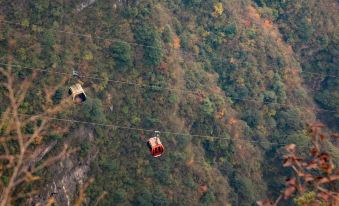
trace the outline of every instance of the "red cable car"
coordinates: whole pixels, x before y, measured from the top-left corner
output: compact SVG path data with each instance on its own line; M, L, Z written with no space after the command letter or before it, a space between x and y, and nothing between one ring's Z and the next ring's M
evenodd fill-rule
M149 149L149 150L153 157L158 157L162 155L164 151L164 147L161 142L160 139L160 133L159 131L155 131L154 133L154 137L152 137L148 140L147 145Z

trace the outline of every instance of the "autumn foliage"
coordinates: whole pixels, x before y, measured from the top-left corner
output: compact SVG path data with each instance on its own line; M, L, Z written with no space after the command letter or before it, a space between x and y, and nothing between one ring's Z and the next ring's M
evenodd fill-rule
M339 138L337 134L326 134L323 131L325 126L320 123L314 123L310 125L310 135L312 138L312 145L309 152L309 157L304 158L298 155L297 151L297 147L295 144L291 144L285 147L287 153L283 157L283 167L292 169L294 173L294 177L290 177L285 180L285 187L280 196L275 202L269 201L259 201L258 206L276 206L282 199L286 200L294 197L294 202L302 206L310 205L315 206L322 205L335 206L339 204L339 197L338 188L335 187L335 182L339 180L339 169L335 167L335 165L329 153L322 148L323 142L326 141L328 136L335 138Z

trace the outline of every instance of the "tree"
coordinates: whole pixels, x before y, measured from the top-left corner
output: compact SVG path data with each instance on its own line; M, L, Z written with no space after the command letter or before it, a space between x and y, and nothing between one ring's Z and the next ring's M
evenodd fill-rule
M209 190L201 197L200 201L204 204L202 205L210 205L214 203L216 198L213 192L214 191Z
M115 203L120 203L124 202L127 198L127 194L126 193L123 189L119 189L114 193L113 198L114 196Z
M285 147L286 153L283 157L284 160L283 167L289 168L294 172L294 177L287 178L285 182L285 188L275 202L267 200L258 202L258 206L276 206L283 199L287 200L294 197L294 201L298 206L311 205L320 206L322 205L335 206L339 204L339 193L336 188L335 184L339 179L339 171L333 161L329 152L326 152L322 147L322 142L327 138L324 132L325 126L321 123L316 122L311 124L309 134L312 139L312 145L310 149L309 157L301 157L297 151L297 146L293 144L288 145ZM339 134L333 134L329 135L334 138L339 138Z
M130 44L129 44L125 42L118 42L114 44L109 48L110 54L114 59L118 68L119 71L125 71L126 69L127 68L132 66L132 52Z
M205 98L201 106L200 107L200 108L204 115L210 116L214 114L213 113L215 112L215 106L211 101L209 98Z
M285 111L279 111L276 115L275 117L278 125L277 125L279 129L288 133L293 133L291 132L297 131L303 128L303 123L302 123L300 115L299 115L297 110L291 109L289 109Z
M60 103L62 99L63 93L61 89L57 89L54 94L52 98L52 100L54 104L58 104Z
M4 109L1 104L0 135L0 206L19 205L42 205L50 206L57 202L52 194L50 196L36 204L31 200L43 191L36 187L36 182L43 180L43 171L57 162L69 157L72 154L78 151L78 148L71 148L66 142L60 147L57 143L68 129L67 127L62 131L55 129L56 125L49 116L56 115L73 105L71 99L60 99L58 103L54 102L52 94L59 90L63 87L65 79L61 79L61 82L57 82L57 86L48 86L42 83L43 91L45 91L44 100L40 102L44 110L37 114L29 115L23 112L24 110L22 106L26 101L30 101L28 97L30 92L39 80L38 75L34 70L31 73L27 72L24 81L12 67L12 57L8 57L9 61L7 68L0 67L0 91L4 88L5 92L0 92L0 98L3 102L7 103ZM87 187L95 180L91 177L79 187L79 194L74 200L74 206L80 206L84 201ZM14 84L20 80L21 84ZM102 195L96 200L99 202Z
M236 36L237 32L237 28L235 23L230 23L232 24L228 24L224 29L224 33L227 37L232 38L234 38Z
M271 103L275 103L277 98L275 92L268 90L264 92L263 98L263 102L268 104Z
M248 205L254 202L255 202L256 198L257 198L257 194L256 190L257 190L256 186L253 181L248 177L239 173L240 174L236 174L234 180L236 189L239 194L240 200L244 203L242 204Z
M214 17L217 17L222 15L224 10L223 8L223 4L219 2L220 3L216 3L214 6L214 10L212 14Z
M140 206L153 206L152 201L152 196L151 192L147 189L145 190L144 190L139 194L137 195L133 205Z
M156 192L153 196L153 205L163 206L167 206L169 205L167 196L165 195L167 194L165 194L159 190L156 190Z
M262 124L263 120L263 114L258 111L253 109L254 110L250 110L246 111L243 117L243 118L250 127L256 127L261 124Z
M162 47L160 35L156 30L154 26L144 23L140 24L138 24L134 29L135 38L136 38L138 44L141 44L145 46L143 46L144 52L144 60L145 64L150 66L152 65L157 66L161 63L163 55L163 47Z
M187 6L193 8L191 7L199 6L201 4L202 0L183 0L183 3Z
M86 121L91 121L96 122L103 123L106 121L105 116L102 105L101 100L96 98L94 99L88 98L88 99L84 104L84 105L79 112L84 117L82 118L88 120Z
M170 25L166 25L164 28L164 31L162 33L162 38L165 43L172 43L173 41L173 33L171 28Z
M0 199L0 205L3 206L13 205L14 203L35 195L36 191L31 190L32 183L40 179L38 175L42 170L56 162L66 157L75 151L65 144L59 153L55 155L46 155L56 146L56 141L49 143L41 144L41 141L35 141L47 135L52 129L51 121L47 116L56 114L71 105L70 100L63 100L57 105L44 105L45 110L41 114L27 115L19 113L21 107L25 100L25 98L32 86L32 84L37 77L37 75L34 71L30 77L26 77L24 81L19 85L15 85L16 79L11 66L7 68L0 68L0 73L5 77L0 79L2 84L6 90L5 95L0 98L4 101L8 101L9 105L1 115L0 130L0 173L2 177L0 180L0 188L1 192ZM46 95L46 103L51 102L50 96ZM28 126L32 129L27 129Z

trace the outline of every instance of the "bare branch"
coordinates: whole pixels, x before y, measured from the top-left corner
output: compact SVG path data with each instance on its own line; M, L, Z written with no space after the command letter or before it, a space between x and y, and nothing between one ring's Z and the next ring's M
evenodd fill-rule
M13 202L14 201L25 198L34 196L34 195L38 194L39 191L38 190L34 190L30 192L21 193L17 194L15 198L13 198Z
M69 77L65 76L63 76L63 77L59 84L58 85L51 87L46 86L48 85L42 84L43 85L43 89L45 94L45 98L46 102L51 103L52 101L52 95L55 94L56 91L64 85Z
M90 179L89 177L89 180L83 185L82 186L80 189L79 196L74 205L75 206L81 206L81 205L85 198L86 194L87 193L85 193L87 189L90 185L91 184L93 183L94 179L92 176Z
M66 99L62 101L61 100L60 104L54 107L47 109L46 110L46 111L40 114L34 115L33 115L24 121L23 120L23 125L25 125L29 123L30 122L35 121L39 119L43 119L46 116L50 116L54 115L58 113L60 113L60 111L64 111L67 108L72 105L72 101L71 103L70 99Z
M2 136L1 138L0 136L0 143L5 143L13 140L17 140L17 137L9 136L11 137L6 137Z
M339 180L339 174L335 167L335 165L332 160L329 152L324 151L321 147L320 141L325 140L327 135L322 133L324 126L322 123L311 124L310 133L312 140L312 146L310 150L310 158L300 158L296 157L296 150L295 145L290 145L285 148L287 153L284 157L284 167L292 168L293 172L295 173L294 178L289 178L286 182L286 187L279 198L276 201L275 206L280 201L282 196L286 199L293 197L293 195L300 197L307 192L313 191L312 192L316 193L316 198L307 204L318 205L324 201L328 203L327 205L332 206L338 205L339 201L339 194L334 187L329 187L335 182ZM266 206L273 205L266 201L259 201L258 205Z
M8 88L8 96L10 100L12 109L13 111L13 118L15 123L15 127L19 144L20 156L19 154L18 160L15 167L14 166L13 172L10 177L9 182L7 186L4 190L1 196L1 201L0 205L2 206L6 206L7 205L11 195L11 193L13 189L14 183L18 173L23 161L25 151L24 147L23 136L21 131L22 127L21 128L21 123L18 116L18 107L13 88L13 78L8 72L7 75L7 79L8 85L7 90ZM8 70L11 71L11 69L9 66Z
M39 137L41 133L45 126L47 122L47 120L42 120L42 121L39 127L35 127L34 132L30 138L25 144L24 147L27 148L34 140L38 135Z
M5 171L9 178L6 184L0 179L0 206L7 206L12 205L18 199L25 197L21 195L27 195L30 191L21 191L21 188L26 188L22 185L28 185L41 178L36 176L36 172L49 166L65 158L78 149L69 149L66 144L64 148L58 155L44 159L44 158L56 144L56 141L47 146L40 146L33 145L36 138L41 137L50 126L47 125L49 121L42 117L46 115L54 115L61 112L71 104L71 101L67 100L62 101L59 105L53 106L49 108L41 114L28 118L19 113L19 107L25 99L28 92L36 76L36 72L33 72L30 78L25 79L18 88L14 88L15 80L13 73L9 62L9 66L5 69L0 67L0 71L5 77L5 83L0 82L6 87L6 95L10 104L2 114L1 117L0 128L4 130L0 140L3 150L0 154L0 174L4 174ZM29 124L34 124L33 133L25 133L24 127ZM8 142L14 143L15 147L10 150L8 146ZM18 190L23 193L13 194L13 192ZM8 57L8 62L12 61L11 57ZM44 108L47 106L43 105L41 106ZM61 86L62 82L58 85ZM38 167L35 166L39 163Z
M32 76L30 79L26 78L21 85L17 95L18 96L17 100L17 104L20 105L21 105L23 101L26 96L27 92L36 76L36 72L34 70Z
M102 193L99 197L98 197L96 201L95 206L96 206L109 194L105 191L103 192Z
M80 149L76 148L77 149L72 149L69 151L67 151L68 147L69 146L65 145L63 150L56 156L50 158L45 161L38 167L34 169L34 172L36 172L50 166L56 162L62 160L71 154L76 152Z

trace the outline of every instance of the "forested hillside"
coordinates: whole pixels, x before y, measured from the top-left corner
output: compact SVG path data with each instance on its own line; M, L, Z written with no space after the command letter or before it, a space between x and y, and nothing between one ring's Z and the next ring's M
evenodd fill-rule
M83 205L255 205L258 200L278 197L284 186L284 179L292 172L281 166L283 147L293 143L305 153L311 140L308 134L307 124L319 120L334 132L339 132L338 2L334 0L160 0L32 0L28 1L0 0L0 88L1 138L7 138L9 143L0 145L1 154L18 152L23 144L13 142L15 135L34 136L30 148L49 152L42 156L39 161L58 154L65 144L73 150L50 167L31 173L41 178L12 190L13 194L25 193L12 201L14 205L45 204L52 193L57 205L71 205L75 202L82 187L92 176L94 180L87 189ZM88 99L81 105L72 104L67 90L76 80L72 73L78 71ZM165 153L159 158L152 157L146 146L147 139L153 135L154 130L161 131L161 140L165 147ZM338 142L326 140L324 145L331 153L337 166L339 161ZM1 186L11 185L12 169L1 169ZM280 205L294 205L293 200L285 200ZM44 164L34 160L38 167Z

